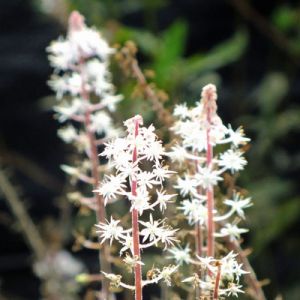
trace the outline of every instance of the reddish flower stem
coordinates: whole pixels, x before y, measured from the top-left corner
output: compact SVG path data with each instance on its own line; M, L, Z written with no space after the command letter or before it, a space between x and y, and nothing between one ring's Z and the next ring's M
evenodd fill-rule
M221 275L221 265L219 262L217 265L218 271L217 269L217 274L215 284L213 298L214 300L218 300L219 292L219 287Z
M201 257L202 255L203 245L202 230L201 225L198 223L196 223L195 226L195 242L196 254ZM197 192L199 195L202 194L202 189L203 188L199 187L197 188ZM198 172L199 167L197 162L195 162L195 172ZM194 154L197 155L197 153Z
M207 256L215 257L214 256L214 223L213 219L214 199L214 192L213 187L208 187L206 191L207 199L207 213L208 217L207 224ZM207 111L207 119L208 127L206 131L207 146L206 157L206 164L208 168L212 168L213 147L212 146L210 140L210 132L211 120L210 109L208 106Z
M98 158L96 138L94 131L91 128L91 113L89 109L87 109L84 116L84 121L85 129L89 142L89 149L90 153L88 155L90 160L91 166L91 170L93 181L93 188L96 189L98 185L100 180L99 171L99 160ZM111 268L108 257L109 257L109 247L108 243L104 243L101 252L99 249L99 261L101 270L107 273L111 273ZM95 193L96 205L97 203L96 213L97 223L105 223L106 215L104 203L102 196L99 193ZM82 71L84 60L82 60L80 64L80 72L83 79L82 81L81 96L89 105L90 102L90 96L85 86L84 75ZM107 279L103 279L101 293L104 299L110 299L109 285L109 281Z
M139 235L138 214L138 210L134 208L132 210L132 223L133 245L133 253L136 258L140 261L141 256L140 253ZM135 278L135 300L142 300L142 269L140 264L136 264L134 268ZM137 196L137 182L136 178L132 178L131 192L133 197ZM139 136L138 135L139 129L139 120L135 118L134 122L135 126L135 137ZM135 145L133 153L133 163L134 165L137 160L137 149Z

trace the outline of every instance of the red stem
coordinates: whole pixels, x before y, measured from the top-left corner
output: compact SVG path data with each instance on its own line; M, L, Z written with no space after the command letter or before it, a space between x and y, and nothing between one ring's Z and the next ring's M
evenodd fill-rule
M198 223L196 223L195 226L195 242L196 254L201 257L202 255L203 242L202 235L202 229L200 224ZM196 173L199 169L198 163L196 161L195 163L195 171ZM197 190L197 192L199 195L202 194L202 188L198 187ZM197 155L197 153L194 154Z
M214 192L213 187L208 187L206 191L207 199L207 212L208 216L207 225L207 256L215 257L214 256L214 223L213 219L214 199ZM212 168L213 147L212 146L210 140L210 131L211 121L210 110L208 107L207 112L207 119L208 127L206 131L207 144L206 161L206 165L208 168Z
M90 149L89 158L91 163L91 167L93 182L93 188L96 189L98 184L100 180L99 173L99 164L95 134L93 130L91 130L91 113L88 108L85 113L84 120L85 127L86 133L88 137L89 143L89 151ZM103 271L107 273L111 273L111 269L110 264L108 260L109 255L109 251L108 244L104 243L101 251L99 251L99 258L100 266ZM98 223L105 223L106 216L104 202L102 197L99 193L95 193L96 203L97 203L96 216ZM108 299L109 295L109 283L107 279L103 279L102 292L104 299ZM85 87L85 81L83 78L82 82L81 97L88 103L90 103L89 94ZM81 70L84 62L83 59L80 65ZM81 71L81 76L84 76Z
M137 258L139 262L141 257L140 252L139 235L138 214L138 210L134 208L133 207L132 214L132 221L133 243L133 253L136 258L137 256ZM142 270L141 266L138 262L134 267L135 279L135 300L142 300ZM132 180L131 191L133 197L137 196L137 181L135 177L133 177ZM135 118L135 137L139 136L138 135L139 127L139 120ZM136 145L133 151L133 163L134 165L137 160L137 150Z
M221 265L219 262L217 266L218 268L215 284L213 298L214 300L218 300L218 296L219 288L221 273Z

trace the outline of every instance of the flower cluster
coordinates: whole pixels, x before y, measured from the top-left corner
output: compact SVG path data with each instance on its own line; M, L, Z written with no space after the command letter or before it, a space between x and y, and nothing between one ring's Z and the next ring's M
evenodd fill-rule
M108 69L110 56L114 53L114 49L110 47L97 30L86 26L83 17L77 12L73 12L69 19L69 30L66 38L61 37L57 40L52 42L47 49L49 56L50 63L54 68L54 73L49 81L49 85L56 93L57 99L61 101L54 108L59 122L64 122L69 120L81 123L85 123L85 116L89 114L89 129L99 135L110 137L118 135L120 133L113 127L111 118L107 111L114 111L116 104L122 99L122 95L114 95L114 87L111 81L111 75ZM85 149L87 142L85 138L85 132L70 124L59 130L59 135L67 144L72 142L79 144L80 148Z
M162 245L165 249L173 245L177 241L175 235L177 230L168 225L165 219L155 219L154 210L158 210L163 213L167 205L175 195L168 195L163 189L163 183L173 173L161 164L162 155L165 155L164 148L154 132L154 126L142 127L143 119L138 115L124 122L127 132L127 136L123 138L117 138L106 144L106 148L101 155L106 156L110 164L116 171L114 175L107 176L95 192L100 193L104 198L106 203L110 203L119 197L124 197L129 200L132 217L132 227L126 230L119 220L115 220L112 216L106 223L101 223L96 225L98 233L102 242L107 240L111 243L117 241L121 244L120 255L126 254L123 260L130 270L139 268L143 265L140 254L140 250L150 247ZM152 283L157 283L161 278L170 284L169 276L175 271L175 267L170 266L160 270L156 268L154 278L141 281L141 286ZM118 284L126 288L133 289L135 288L118 280ZM118 275L108 274L103 274L108 278L112 280Z
M244 293L240 284L240 279L242 275L248 273L242 269L242 265L237 262L235 258L237 255L230 251L227 255L220 259L215 259L212 257L200 257L198 256L196 261L193 261L194 264L199 266L205 275L202 279L196 272L194 275L183 280L183 282L191 282L200 288L202 292L202 297L209 297L214 294L214 299L218 299L218 296L224 296L228 297L233 296L238 297L238 293Z
M89 185L90 196L85 196L82 192L69 193L69 199L84 207L95 211L98 222L105 222L105 211L104 202L100 195L92 195L92 190L96 188L101 178L100 165L98 154L98 146L103 144L108 139L119 135L121 131L114 127L110 114L115 110L116 105L123 97L114 94L114 87L111 81L111 75L109 71L109 58L114 52L96 29L87 27L82 16L76 11L70 14L67 36L52 42L47 49L50 62L54 69L54 73L49 81L49 86L56 92L57 104L54 108L58 121L67 124L58 131L59 137L68 144L73 144L78 151L82 153L75 166L62 165L62 169L71 177L74 183L80 181ZM107 257L109 255L108 244L105 243L99 253L99 262L103 271L110 272L110 263ZM109 290L108 281L103 280L101 290L102 297L106 299L114 299Z
M243 146L250 140L244 136L243 128L238 128L235 132L230 125L226 127L218 115L216 101L217 97L215 85L209 84L203 88L200 102L193 108L188 108L186 104L177 105L174 111L174 116L178 118L172 129L179 136L180 140L171 150L168 155L172 161L180 166L185 165L185 171L178 177L176 186L183 200L178 208L186 218L189 224L195 226L195 249L197 260L193 259L189 247L183 248L174 248L170 250L171 256L178 263L192 263L199 266L199 259L202 265L206 261L207 273L200 276L196 274L198 286L204 294L211 295L214 290L217 274L220 268L218 291L220 295L236 295L240 291L239 278L241 274L245 273L235 259L235 255L231 253L220 259L215 259L215 238L225 237L234 242L238 240L241 234L249 230L237 226L236 220L245 218L244 210L251 205L251 198L244 199L241 194L235 191L231 194L231 198L224 199L223 204L218 206L223 210L216 210L214 203L214 189L223 179L222 175L226 172L233 174L243 170L247 163L243 155ZM225 278L228 282L227 288L223 288ZM206 243L203 243L203 236L206 236ZM218 232L214 229L217 222ZM219 148L225 151L220 152Z
M234 131L230 125L226 127L216 112L216 87L210 84L203 88L202 99L194 108L188 109L186 104L177 105L174 111L174 116L179 117L173 128L174 132L180 137L180 144L175 145L167 155L174 161L182 164L185 161L189 161L191 166L189 171L179 177L175 186L179 191L180 195L184 198L179 208L187 218L188 222L192 225L196 223L203 225L207 224L207 213L206 206L207 196L204 191L211 189L218 185L223 180L222 174L228 171L232 174L243 170L247 162L243 156L242 148L250 139L245 137L241 127ZM251 198L244 199L239 193L234 192L231 199L227 199L223 202L231 209L226 213L221 215L214 209L213 216L215 222L224 222L234 215L244 219L244 209L251 206ZM212 148L218 145L228 144L227 150L218 154L212 158L211 164L207 164L207 133L209 130L209 144ZM222 236L228 235L232 238L239 237L240 233L244 232L244 229L239 229L236 225L232 226L230 223L226 223L219 233L215 233L215 235ZM208 97L211 97L210 108L205 102ZM207 109L210 109L210 121L207 120Z
M64 171L75 179L83 181L89 184L98 184L98 179L93 178L92 171L93 166L92 157L97 155L97 146L101 144L107 139L119 135L120 131L114 127L109 112L113 111L117 102L123 98L119 95L114 95L114 87L111 81L111 75L108 69L110 55L115 52L102 37L96 29L87 27L82 16L77 12L73 12L69 19L69 26L66 38L61 37L57 40L52 42L47 49L49 56L50 63L54 68L54 73L49 82L50 87L56 92L58 102L54 109L57 119L62 123L68 123L58 131L58 136L65 142L69 144L72 143L80 151L84 152L88 155L88 160L82 160L81 165L74 167L65 165L61 166ZM94 199L89 199L79 196L77 200L82 204L86 205L93 209L95 208Z

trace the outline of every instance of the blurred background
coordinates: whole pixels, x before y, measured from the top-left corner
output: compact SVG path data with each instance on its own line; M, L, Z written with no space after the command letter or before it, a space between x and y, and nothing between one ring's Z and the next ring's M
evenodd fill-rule
M45 49L51 41L66 32L67 18L70 11L76 8L84 15L88 24L98 27L111 44L123 45L126 40L132 40L139 46L138 58L143 69L153 70L156 76L151 80L170 95L165 107L172 108L175 103L186 102L191 105L198 100L202 86L210 82L215 83L219 91L219 112L225 123L229 123L236 127L242 124L246 133L253 140L247 154L248 166L241 176L239 184L249 190L255 204L248 212L247 226L251 231L245 238L245 245L254 250L249 258L259 278L267 284L264 288L268 299L279 299L298 300L300 293L300 242L299 238L300 194L300 33L300 8L299 1L191 0L1 0L0 8L0 132L0 299L40 299L40 281L35 273L43 271L43 266L36 266L37 272L32 272L33 254L43 253L38 236L43 237L48 247L62 249L63 261L82 271L86 268L95 272L98 268L94 264L97 254L90 251L74 252L72 229L76 210L63 196L71 189L59 165L69 160L73 150L65 146L57 137L58 122L53 118L51 107L54 103L54 98L46 83L52 71L48 63ZM143 101L131 100L132 84L118 76L120 71L113 63L112 68L115 75L118 92L125 94L125 99L117 112L121 119L146 110ZM36 237L34 245L26 238L22 229L24 225ZM17 216L24 214L18 202L26 207L28 220L22 225ZM147 122L156 121L154 113L150 111L145 115ZM71 282L68 288L77 290L76 283Z

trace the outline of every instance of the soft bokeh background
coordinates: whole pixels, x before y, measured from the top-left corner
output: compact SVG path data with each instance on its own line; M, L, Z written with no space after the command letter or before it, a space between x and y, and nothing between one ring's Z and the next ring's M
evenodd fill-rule
M191 104L198 100L202 85L213 81L219 88L219 112L225 122L237 127L241 123L253 141L247 155L250 164L243 173L239 183L249 190L255 204L248 212L247 226L252 230L245 238L245 244L253 249L250 259L260 279L269 279L270 283L265 288L268 299L279 299L298 300L300 293L300 242L299 237L300 193L299 177L300 169L300 7L298 1L194 0L34 0L2 0L0 4L0 93L1 100L0 119L0 156L1 170L10 181L45 239L54 247L63 247L71 251L72 241L72 226L74 210L63 197L65 191L70 189L58 165L69 160L72 150L65 147L55 134L58 126L50 109L54 101L45 83L51 72L45 50L50 41L65 33L68 13L73 9L77 9L86 16L87 23L99 27L112 44L118 43L122 45L128 39L135 41L139 49L138 57L143 68L154 70L156 75L153 81L171 96L166 105L171 108L174 104L185 101ZM39 281L32 271L32 253L20 231L20 227L4 197L0 193L0 299L39 299ZM132 85L120 78L118 68L113 65L118 90L126 95L117 115L123 119L148 107L143 101L131 100ZM96 255L85 250L75 255L82 259L90 269L98 269L93 265ZM143 113L147 120L156 122L155 115L151 111Z

